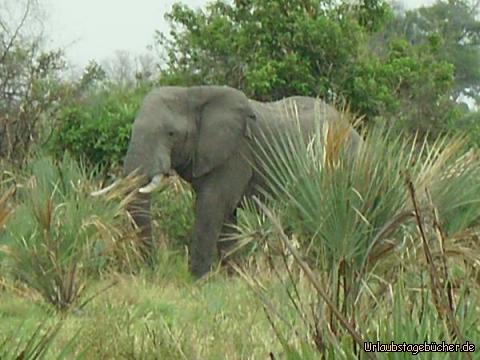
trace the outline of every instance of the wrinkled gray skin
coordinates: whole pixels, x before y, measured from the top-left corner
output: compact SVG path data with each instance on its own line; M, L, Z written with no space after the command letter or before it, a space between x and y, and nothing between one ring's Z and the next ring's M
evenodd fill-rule
M260 180L254 169L255 160L249 143L263 129L269 128L269 124L274 124L275 131L287 131L288 124L292 122L292 99L296 104L301 126L307 135L314 127L314 118L321 114L321 120L334 121L339 115L333 108L320 101L307 97L294 97L271 103L262 103L250 100L240 91L225 86L200 86L196 87L162 87L154 90L146 97L133 125L132 135L124 165L125 176L139 167L146 184L157 174L167 174L173 169L185 180L191 184L196 194L193 234L190 249L190 271L196 278L206 274L210 269L217 246L221 254L226 250L221 247L226 242L218 242L220 235L226 231L225 224L235 221L235 211L243 195L252 195ZM151 232L150 194L139 194L139 198L129 209L134 220L141 230L141 237L146 254L153 254L155 247ZM347 142L354 152L362 140L357 132L350 128Z

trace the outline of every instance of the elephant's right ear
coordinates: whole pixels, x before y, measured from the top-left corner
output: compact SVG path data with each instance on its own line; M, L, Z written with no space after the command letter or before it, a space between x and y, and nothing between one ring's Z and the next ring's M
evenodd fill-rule
M231 91L220 96L214 97L204 105L200 113L197 126L198 138L193 160L193 176L198 177L204 175L226 162L233 153L239 150L242 141L246 138L252 138L251 122L255 120L255 115L245 95L239 91Z

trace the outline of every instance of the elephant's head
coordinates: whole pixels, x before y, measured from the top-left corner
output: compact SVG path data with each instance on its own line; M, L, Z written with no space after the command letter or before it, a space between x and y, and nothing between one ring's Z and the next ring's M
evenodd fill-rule
M150 203L150 193L160 184L162 177L169 174L174 170L191 181L206 175L225 162L235 150L244 137L249 135L248 121L254 117L247 98L242 92L228 87L216 86L183 88L179 87L163 87L153 90L145 99L133 124L131 138L124 164L124 176L138 169L143 179L143 185L139 190L138 199L132 203L129 210L140 229L143 246L151 253L154 245L151 234Z
M235 150L243 137L249 133L248 120L254 116L246 97L242 92L228 87L215 86L186 88L174 87L164 87L154 90L146 97L133 125L131 138L124 164L124 174L127 175L138 168L149 184L140 189L140 193L150 193L158 184L158 178L169 174L172 169L178 170L189 167L192 178L198 178L208 173L225 162Z

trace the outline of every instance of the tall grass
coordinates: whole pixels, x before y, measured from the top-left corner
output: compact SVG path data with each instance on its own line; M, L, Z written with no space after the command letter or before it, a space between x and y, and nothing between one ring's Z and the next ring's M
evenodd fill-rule
M0 336L0 359L42 359L46 356L54 338L55 338L63 323L58 322L52 326L47 326L46 321L39 324L33 333L24 334L24 326L19 328L14 336ZM0 232L3 231L8 218L13 213L13 206L10 202L11 198L15 195L16 189L13 185L4 194L0 196ZM65 346L62 355L67 354L68 346Z
M298 128L294 132L260 146L262 167L273 198L284 200L283 218L288 219L288 226L303 238L313 241L308 248L313 252L312 256L324 256L328 267L332 267L342 259L351 261L358 267L362 266L373 251L372 247L381 242L391 230L408 218L412 220L412 210L404 175L408 173L419 193L419 200L423 206L429 202L424 189L428 189L441 218L445 220L443 226L449 236L475 224L479 217L480 203L480 184L477 180L480 171L478 157L469 160L471 164L455 176L445 177L451 169L459 166L456 160L462 155L463 139L457 138L452 140L440 139L431 145L415 139L411 141L400 135L384 134L382 129L373 129L367 136L363 145L353 158L331 143L337 143L342 135L333 125L327 125L316 133L310 141L306 141Z
M54 339L56 338L63 324L61 320L53 325L48 325L46 320L37 325L33 331L25 331L25 326L20 326L16 333L9 336L3 336L0 333L0 358L7 360L20 360L24 359L35 360L45 359L47 358L52 359L52 357L47 357L50 353ZM63 346L63 348L55 358L62 359L70 357L73 350L73 339Z
M57 162L47 157L41 157L31 164L26 181L18 190L18 205L10 220L2 241L5 256L3 258L14 277L40 293L45 300L60 310L68 310L73 304L80 305L79 301L85 293L87 282L87 275L98 273L106 269L115 257L120 248L124 255L129 253L120 247L122 240L128 239L121 215L123 210L123 202L103 201L92 199L89 195L88 177L84 169L69 157L65 156L61 162Z
M435 323L438 328L425 330L430 338L441 338L460 341L466 333L472 337L476 330L459 326L459 322L478 323L474 305L465 313L459 314L469 287L452 288L453 267L472 280L476 277L480 250L474 234L478 228L480 213L480 159L474 151L466 152L464 138L440 138L432 143L391 133L380 128L370 129L361 147L354 154L344 143L347 129L344 122L328 123L318 127L312 138L306 138L297 123L292 132L278 134L269 141L257 141L256 148L267 189L264 193L272 213L270 217L257 222L240 218L239 228L243 239L254 238L277 222L277 230L270 232L269 240L274 248L280 239L293 253L292 240L299 240L301 252L295 258L296 267L300 266L307 284L302 285L298 273L286 261L282 261L284 272L276 272L291 300L292 307L307 324L307 337L315 349L328 357L342 348L345 356L358 356L366 335L371 338L372 328L357 325L373 310L387 316L385 303L392 305L393 297L387 291L397 287L410 290L421 276L426 277L429 291L428 297L421 288L422 300L429 299L432 311L425 321ZM302 297L302 286L313 287L319 296L309 310L307 304L311 299ZM400 333L411 338L415 318L410 315ZM415 300L397 299L395 305L408 308L419 299L414 296ZM388 338L394 335L387 325L385 336L378 332L375 337ZM263 288L250 279L253 288L259 293ZM266 311L274 318L273 313L269 304ZM412 337L420 342L424 334Z

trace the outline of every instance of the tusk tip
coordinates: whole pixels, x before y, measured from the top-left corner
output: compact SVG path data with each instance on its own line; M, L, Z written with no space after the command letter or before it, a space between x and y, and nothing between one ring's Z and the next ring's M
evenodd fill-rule
M90 196L94 197L98 197L107 193L109 191L104 191L104 189L100 189L102 190L98 190L90 193Z
M100 196L101 195L105 194L109 192L118 185L119 181L116 181L107 187L90 193L91 196L96 197Z
M157 189L161 184L163 177L162 175L157 175L155 176L154 176L150 182L150 183L143 187L139 188L139 193L146 194L150 193Z

